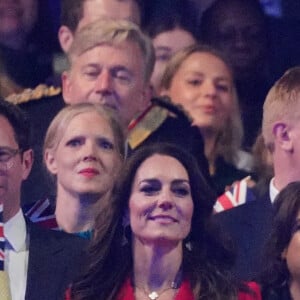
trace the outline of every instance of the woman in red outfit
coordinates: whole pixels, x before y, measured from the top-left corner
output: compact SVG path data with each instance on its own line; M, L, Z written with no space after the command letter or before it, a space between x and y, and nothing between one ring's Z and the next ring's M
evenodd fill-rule
M193 157L178 147L166 144L155 144L137 150L127 161L121 177L115 187L113 197L106 209L102 209L96 221L95 236L90 250L87 268L80 278L74 282L67 297L73 300L94 299L109 300L150 300L190 300L207 299L211 300L260 299L258 293L246 286L243 287L244 293L238 293L238 288L231 279L229 269L232 262L231 252L227 249L209 221L215 198L202 176Z

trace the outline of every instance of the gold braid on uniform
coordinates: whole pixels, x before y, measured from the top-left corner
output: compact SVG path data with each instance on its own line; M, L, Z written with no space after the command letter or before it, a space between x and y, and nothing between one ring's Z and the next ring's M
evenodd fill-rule
M32 89L24 89L21 93L9 95L5 100L14 104L19 104L24 103L35 100L38 100L44 97L48 97L55 96L61 93L61 89L60 87L48 86L44 84L39 84L36 88Z
M152 105L148 111L139 118L133 122L134 124L128 135L127 142L131 149L135 149L164 123L166 119L170 116L176 118L180 118L181 120L190 124L192 123L192 119L189 115L183 108L181 105L177 105L171 102L170 98L166 97L151 98Z

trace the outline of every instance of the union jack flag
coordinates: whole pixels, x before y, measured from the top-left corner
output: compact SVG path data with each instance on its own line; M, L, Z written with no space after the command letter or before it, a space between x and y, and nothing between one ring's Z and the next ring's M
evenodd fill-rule
M220 196L218 197L216 202L214 206L214 213L218 213L232 208L243 204L249 201L253 201L256 198L251 188L247 185L247 181L249 180L249 177L235 183L230 189Z
M49 199L47 198L48 199L43 199L36 202L31 206L26 208L25 209L25 215L34 223L36 223L41 226L45 228L57 230L59 229L56 220L53 207L52 206Z

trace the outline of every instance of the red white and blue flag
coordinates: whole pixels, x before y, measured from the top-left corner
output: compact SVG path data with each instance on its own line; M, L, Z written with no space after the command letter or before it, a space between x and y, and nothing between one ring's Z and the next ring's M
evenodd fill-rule
M45 228L57 230L59 229L56 220L53 207L52 206L49 199L48 198L46 199L40 200L34 203L30 208L25 210L25 215L34 223L36 223L41 226Z
M247 202L255 200L255 196L252 189L248 186L247 182L250 178L246 178L244 179L233 184L233 185L230 189L220 196L218 197L216 202L214 206L214 213L219 213L221 212L232 208L243 204Z

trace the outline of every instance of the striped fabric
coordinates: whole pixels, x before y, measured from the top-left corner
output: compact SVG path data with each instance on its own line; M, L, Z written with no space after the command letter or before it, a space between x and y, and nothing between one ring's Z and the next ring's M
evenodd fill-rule
M5 252L4 254L5 246L4 232L3 215L3 205L4 204L0 203L0 271L4 271L4 258Z
M247 184L247 182L248 178L244 178L246 179L237 182L227 191L225 193L218 197L216 202L214 206L214 213L219 213L221 212L232 208L243 204L247 202L255 200L255 196L252 190Z
M54 212L54 209L51 204L49 199L43 199L36 202L32 205L29 207L25 208L25 215L34 223L36 223L44 228L57 230L59 229L57 224L56 219Z
M4 270L5 247L4 229L3 218L3 203L0 203L0 299L3 300L11 300L11 298L9 286L9 280L7 274Z

